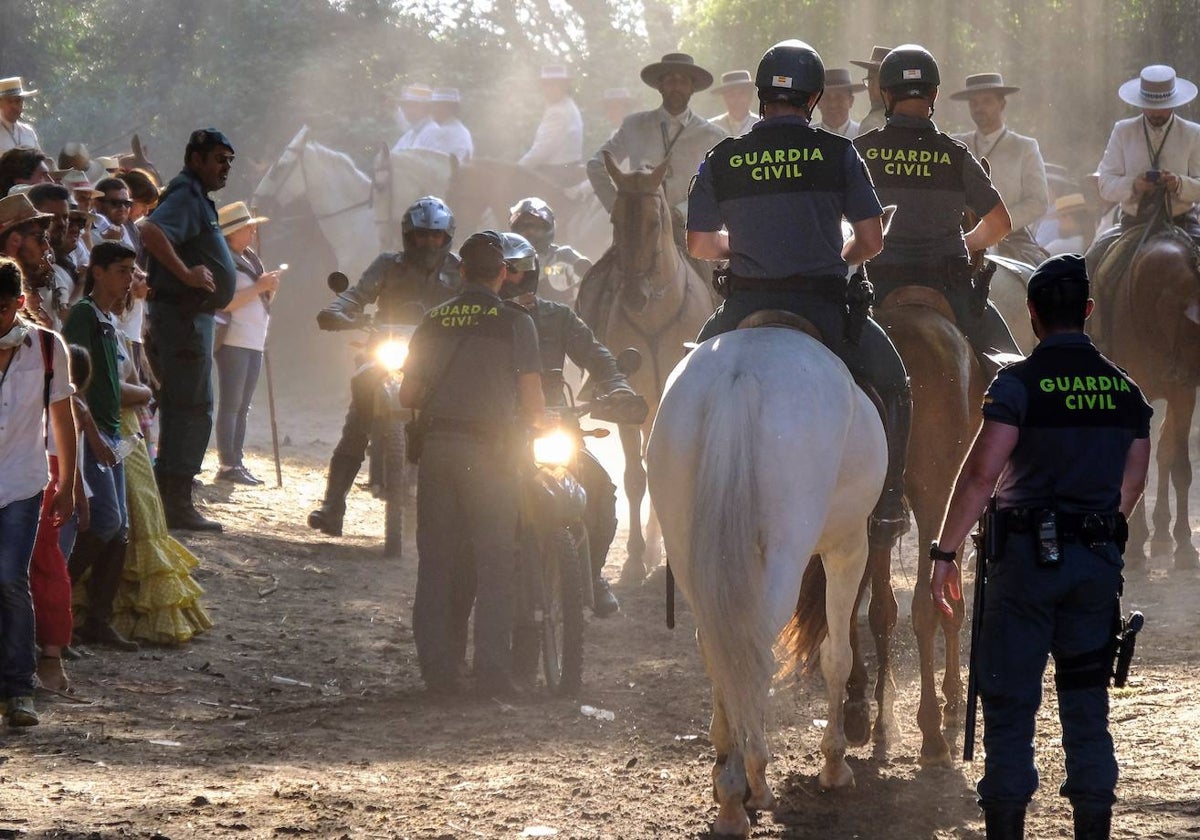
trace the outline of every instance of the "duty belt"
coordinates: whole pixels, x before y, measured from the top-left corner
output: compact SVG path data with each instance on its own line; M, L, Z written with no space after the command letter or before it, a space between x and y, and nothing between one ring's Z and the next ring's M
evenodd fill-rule
M913 284L927 286L943 291L969 279L971 274L970 263L964 257L947 257L914 263L877 265L868 263L871 278L878 284L899 285Z
M749 291L799 293L816 293L838 301L844 301L847 285L847 279L841 275L796 275L774 278L752 278L730 274L729 285L731 291Z
M1067 512L1059 510L1055 514L1059 540L1091 545L1107 542L1123 542L1127 534L1127 522L1121 513ZM1000 518L1006 531L1010 533L1033 533L1046 508L1014 508L999 511Z

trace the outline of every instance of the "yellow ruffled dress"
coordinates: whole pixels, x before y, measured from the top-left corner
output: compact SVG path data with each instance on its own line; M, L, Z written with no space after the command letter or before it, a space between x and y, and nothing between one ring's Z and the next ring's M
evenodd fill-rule
M131 453L124 460L129 521L129 542L122 582L115 599L112 624L126 638L162 645L180 644L213 627L213 622L198 601L204 590L191 578L191 572L200 562L191 552L168 533L164 514L146 444L140 438ZM141 432L136 409L122 408L122 436L128 438Z

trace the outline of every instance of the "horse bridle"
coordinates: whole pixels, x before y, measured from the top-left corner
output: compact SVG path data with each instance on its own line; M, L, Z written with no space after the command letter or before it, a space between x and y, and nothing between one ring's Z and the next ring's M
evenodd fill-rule
M665 296L667 287L665 283L657 287L647 279L654 277L657 272L662 255L661 236L656 241L656 245L647 266L639 271L630 271L624 262L624 255L622 249L618 249L618 264L624 283L635 282L648 288L649 292L648 300L660 300ZM631 237L627 235L630 229L635 231L640 227L639 222L648 198L655 202L661 199L660 190L653 193L638 192L634 193L625 193L625 197L637 196L639 200L635 204L635 212L627 214L622 230L622 241L628 241ZM671 223L669 211L665 220L667 224Z

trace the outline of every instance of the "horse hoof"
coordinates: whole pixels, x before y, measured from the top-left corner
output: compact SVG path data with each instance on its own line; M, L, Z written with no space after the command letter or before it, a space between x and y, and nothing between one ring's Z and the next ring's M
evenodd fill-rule
M953 766L949 745L943 744L943 746L932 750L924 749L918 759L919 766L927 768L938 767L949 768Z
M1127 575L1141 576L1148 573L1148 562L1145 556L1132 556L1126 555L1123 572Z
M886 720L882 716L877 719L872 731L872 735L874 743L881 746L885 746L889 744L893 733L897 732L897 726L894 718Z
M867 743L870 735L869 705L864 701L846 701L843 705L843 731L848 744L852 746L861 746Z
M772 811L775 806L775 797L769 787L762 793L756 795L752 793L747 799L744 807L749 811Z
M748 837L751 829L749 817L744 808L740 806L722 806L713 825L713 834L720 836L741 837Z
M619 585L626 588L641 586L646 576L646 571L644 566L640 563L627 563L622 569L621 573L618 580Z

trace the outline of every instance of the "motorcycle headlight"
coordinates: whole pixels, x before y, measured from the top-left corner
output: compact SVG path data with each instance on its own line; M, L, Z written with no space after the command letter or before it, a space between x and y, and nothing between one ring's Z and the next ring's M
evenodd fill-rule
M533 440L533 453L535 462L540 466L561 467L567 466L575 456L576 442L574 438L564 430L559 429L539 436Z
M393 338L389 338L376 346L374 350L374 359L386 370L391 373L398 373L403 366L408 352L408 345L406 340Z

